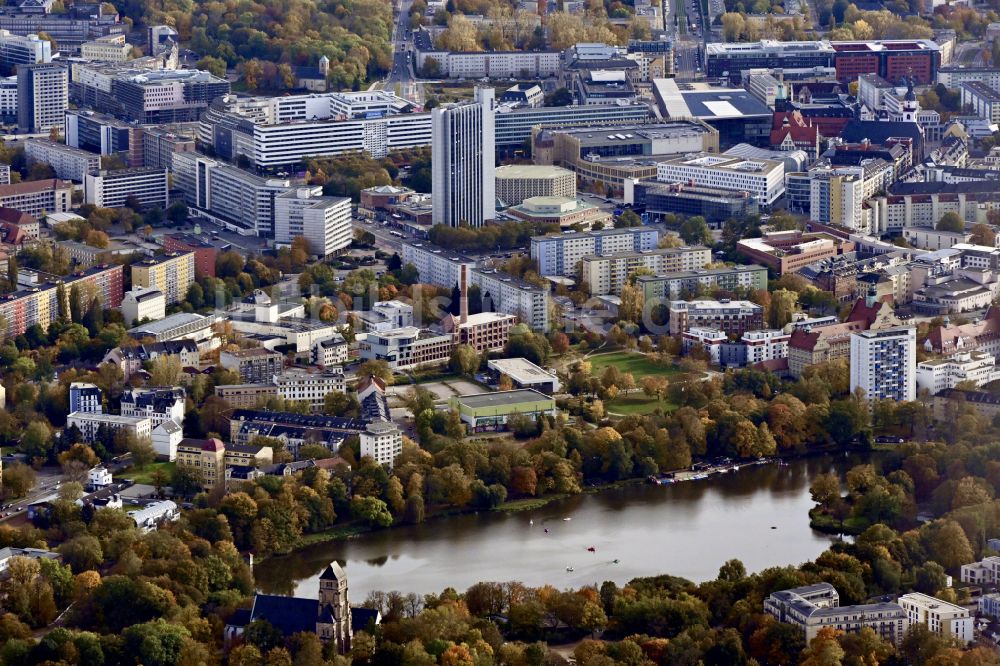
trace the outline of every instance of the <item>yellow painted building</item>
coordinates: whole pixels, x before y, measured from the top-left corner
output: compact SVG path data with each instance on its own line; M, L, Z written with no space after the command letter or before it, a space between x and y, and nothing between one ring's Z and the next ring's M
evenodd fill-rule
M256 467L271 464L273 460L273 449L265 446L226 444L215 438L206 440L185 438L178 444L176 462L180 466L188 466L200 471L203 487L211 488L225 483L225 471L227 467L242 466Z
M195 280L195 252L173 252L143 260L132 265L132 288L141 287L160 290L165 296L167 305L180 302L186 299L188 289Z

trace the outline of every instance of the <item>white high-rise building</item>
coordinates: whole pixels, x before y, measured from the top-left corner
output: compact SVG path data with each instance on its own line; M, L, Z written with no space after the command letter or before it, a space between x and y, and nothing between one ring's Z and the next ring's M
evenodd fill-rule
M477 228L495 217L495 91L491 88L476 88L474 102L435 108L432 113L433 223L456 227L463 223Z
M22 133L35 133L46 132L53 128L62 128L64 121L64 115L68 105L68 68L54 63L40 63L36 64L19 65L17 69L18 131Z
M850 346L850 390L862 388L868 401L887 399L897 401L913 401L916 397L916 329L912 327L894 327L889 329L860 331L851 335Z
M383 421L375 421L367 425L366 430L360 433L360 452L362 457L367 456L373 458L378 464L391 468L395 460L402 452L402 434L398 427L391 422Z
M921 593L913 592L899 597L898 602L906 614L908 626L912 627L918 624L924 624L931 633L948 638L956 639L966 646L974 640L973 624L974 620L972 611L964 607Z
M294 189L275 197L274 221L275 239L277 243L291 243L295 237L302 236L308 241L312 253L322 257L328 256L349 246L352 240L351 213L351 199L341 197L324 197L320 187Z

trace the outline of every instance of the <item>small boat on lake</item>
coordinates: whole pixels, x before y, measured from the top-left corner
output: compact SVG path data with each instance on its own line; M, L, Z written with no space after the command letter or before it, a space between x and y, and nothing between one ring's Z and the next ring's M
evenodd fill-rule
M596 548L592 546L590 547L588 547L587 550L589 552L596 552Z

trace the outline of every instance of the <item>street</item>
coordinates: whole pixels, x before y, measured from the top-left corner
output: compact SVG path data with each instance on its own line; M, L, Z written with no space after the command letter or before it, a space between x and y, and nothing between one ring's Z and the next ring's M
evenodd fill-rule
M382 87L419 106L423 105L423 95L422 84L416 80L414 66L412 49L413 45L409 29L409 15L413 0L400 0L399 8L396 14L392 37L393 49L393 61L392 68Z

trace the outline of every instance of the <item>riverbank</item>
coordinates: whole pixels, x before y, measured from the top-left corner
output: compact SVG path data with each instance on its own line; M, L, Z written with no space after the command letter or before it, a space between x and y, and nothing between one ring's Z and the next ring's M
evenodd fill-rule
M428 514L422 524L441 519L481 513L492 513L511 514L542 509L551 503L573 497L623 488L632 485L641 485L646 480L639 478L631 479L585 487L577 494L556 493L539 497L521 499L509 501L491 509L474 508L456 509L442 509ZM351 539L369 533L387 531L406 525L406 523L396 523L387 527L370 526L361 524L350 524L336 527L320 532L303 535L289 552L255 558L260 563L272 557L283 557L312 546Z

